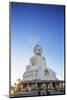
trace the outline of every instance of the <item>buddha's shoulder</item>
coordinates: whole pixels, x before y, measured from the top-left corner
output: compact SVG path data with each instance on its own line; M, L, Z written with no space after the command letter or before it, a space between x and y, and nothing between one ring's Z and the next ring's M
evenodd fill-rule
M44 60L45 60L47 59L43 56L34 56L30 58L31 60L34 59L40 58Z
M30 61L31 60L35 59L35 56L31 56L33 57L30 57Z

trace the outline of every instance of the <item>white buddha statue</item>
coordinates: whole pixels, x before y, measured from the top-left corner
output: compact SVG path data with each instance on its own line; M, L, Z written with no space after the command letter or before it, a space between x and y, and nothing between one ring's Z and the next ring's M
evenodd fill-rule
M34 48L34 56L30 58L30 64L26 66L26 70L23 75L23 80L56 80L57 79L54 71L48 68L47 65L46 58L42 56L43 51L40 45L36 45Z

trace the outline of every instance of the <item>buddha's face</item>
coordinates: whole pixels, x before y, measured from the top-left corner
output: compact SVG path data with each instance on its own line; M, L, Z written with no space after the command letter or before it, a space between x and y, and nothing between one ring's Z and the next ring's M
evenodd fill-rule
M37 55L42 55L42 48L38 45L36 45L34 49L34 54Z

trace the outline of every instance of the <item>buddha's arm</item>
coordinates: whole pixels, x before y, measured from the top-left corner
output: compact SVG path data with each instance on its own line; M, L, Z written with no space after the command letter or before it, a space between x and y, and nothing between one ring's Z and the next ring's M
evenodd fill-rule
M43 57L45 67L47 67L47 62L45 57Z
M34 63L32 58L30 58L30 66L34 66Z

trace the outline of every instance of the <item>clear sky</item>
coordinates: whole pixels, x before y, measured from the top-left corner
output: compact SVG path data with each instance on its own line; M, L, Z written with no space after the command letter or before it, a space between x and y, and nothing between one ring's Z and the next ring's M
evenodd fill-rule
M11 3L11 13L10 18L11 18L10 22L11 26L11 77L12 81L18 79L16 78L20 78L22 79L23 74L25 70L27 64L28 66L29 62L29 59L32 55L33 57L33 49L36 44L40 44L42 46L43 50L43 56L45 56L47 61L48 67L52 69L56 72L57 75L64 75L64 6L54 5L43 5L33 4L15 3Z

